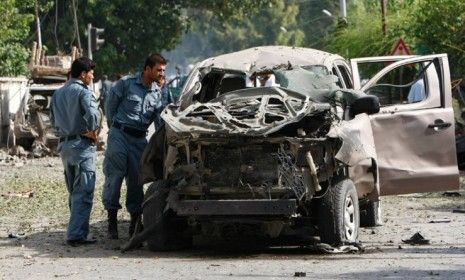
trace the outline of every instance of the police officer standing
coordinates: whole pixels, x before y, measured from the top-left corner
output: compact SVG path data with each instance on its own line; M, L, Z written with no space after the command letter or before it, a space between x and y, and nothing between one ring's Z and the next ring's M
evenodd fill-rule
M106 98L105 107L108 124L110 128L107 141L107 147L103 167L105 178L103 193L103 204L108 213L108 231L110 239L118 239L117 218L117 213L121 206L119 202L122 182L125 178L127 189L126 206L131 218L129 230L130 237L134 233L136 222L140 221L142 211L143 193L143 187L139 180L139 163L144 149L147 143L146 139L147 129L160 113L161 107L161 90L157 83L165 77L166 60L159 54L152 54L147 58L142 72L123 77L114 85Z
M72 246L84 245L95 243L95 240L88 240L89 226L89 221L92 205L96 177L95 173L96 167L96 131L99 127L100 119L101 118L94 95L87 87L92 82L95 63L88 58L82 57L75 60L72 64L70 73L71 79L66 82L64 86L57 90L53 95L50 108L50 119L59 139L58 149L64 166L65 181L69 194L69 203L70 215L67 233L67 243Z
M101 87L99 99L99 105L104 111L104 105L106 96L107 96L110 91L111 87L112 87L113 83L109 80L107 75L103 75L101 81Z

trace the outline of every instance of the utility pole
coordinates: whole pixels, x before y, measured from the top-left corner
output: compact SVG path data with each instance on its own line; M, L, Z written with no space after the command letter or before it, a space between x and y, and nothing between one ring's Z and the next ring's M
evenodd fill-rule
M92 49L91 36L92 24L90 23L88 23L87 28L87 34L88 42L87 46L88 54L88 58L92 60L93 58L92 53Z
M75 33L77 37L78 43L78 47L81 51L81 48L82 50L80 37L79 30L78 20L77 18L76 5L75 0L72 0L72 4L73 14L73 19L75 31Z
M381 5L382 23L382 28L383 36L386 37L387 35L386 17L386 4L387 0L381 0Z
M39 5L38 0L36 0L34 1L35 7L35 13L37 29L38 45L39 49L40 48L42 47L41 30L39 14Z
M344 19L348 18L347 17L347 9L346 0L339 0L340 12L340 17Z

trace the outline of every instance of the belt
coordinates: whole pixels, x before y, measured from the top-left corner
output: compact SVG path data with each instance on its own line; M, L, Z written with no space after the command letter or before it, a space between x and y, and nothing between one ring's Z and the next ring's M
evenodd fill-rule
M120 123L115 121L112 126L116 128L121 130L131 136L138 138L142 138L146 137L147 133L147 131L137 129L123 125Z
M59 140L60 144L62 142L69 141L77 139L84 139L89 140L93 142L94 141L90 138L85 136L79 135L72 135L68 136L60 137Z

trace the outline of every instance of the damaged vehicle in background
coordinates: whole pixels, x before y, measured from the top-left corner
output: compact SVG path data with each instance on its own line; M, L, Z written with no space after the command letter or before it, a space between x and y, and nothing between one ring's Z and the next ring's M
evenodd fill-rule
M453 114L451 100L449 69L447 55L401 56L354 59L349 63L340 56L312 49L277 46L253 48L207 59L197 64L189 76L178 102L167 107L161 115L166 125L153 136L143 155L141 173L143 183L153 182L146 191L143 214L144 231L139 236L144 236L151 250L169 250L191 245L193 235L199 234L234 239L238 236L278 238L282 236L319 237L321 242L336 245L349 244L358 241L359 226L374 226L380 223L378 196L444 190L458 188L458 172L455 154ZM425 96L412 101L408 93L418 80L424 83Z
M70 70L72 62L81 55L76 47L73 47L70 54L46 55L45 52L46 49L34 42L32 46L30 59L29 63L30 77L29 81L25 78L15 80L24 80L21 88L10 84L3 88L2 81L0 77L0 146L6 146L10 155L23 156L40 157L56 154L56 148L58 144L58 139L55 135L55 131L50 123L49 116L49 108L51 98L55 90L63 86L67 80L67 75Z

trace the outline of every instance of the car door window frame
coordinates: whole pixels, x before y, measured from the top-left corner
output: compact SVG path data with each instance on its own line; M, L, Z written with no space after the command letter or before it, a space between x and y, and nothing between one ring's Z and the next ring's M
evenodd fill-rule
M390 61L397 59L397 61L385 67L375 75L364 85L360 88L363 92L367 90L388 73L402 66L415 63L433 62L434 67L428 67L425 74L425 90L429 91L424 101L415 103L399 104L394 104L382 107L380 112L383 113L399 111L405 111L419 109L443 107L447 107L444 100L448 97L445 96L446 89L443 84L443 79L447 78L447 74L443 72L447 68L442 65L436 65L435 60L445 63L447 63L447 59L442 59L448 55L444 54L438 54L440 55L417 56L399 57L401 56L389 57L365 58L351 60L351 64L355 82L358 78L357 86L360 87L360 81L357 63L377 62ZM431 94L435 90L439 90L439 94ZM448 84L446 80L444 84Z
M351 89L353 88L353 83L349 65L344 61L340 60L336 60L333 64L333 68L338 74L339 79L341 80L344 86L344 88Z

